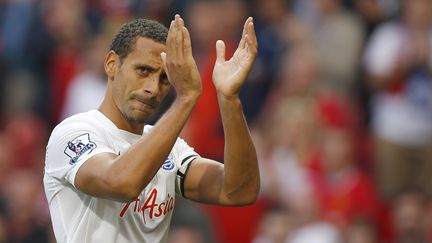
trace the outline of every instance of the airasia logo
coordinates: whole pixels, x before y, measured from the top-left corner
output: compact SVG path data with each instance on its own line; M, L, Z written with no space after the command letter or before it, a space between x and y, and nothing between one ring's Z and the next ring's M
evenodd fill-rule
M158 204L156 200L158 193L157 189L153 188L150 193L148 197L145 201L142 199L138 198L133 202L126 203L121 211L119 217L123 217L129 208L132 203L134 203L133 212L137 213L142 215L144 223L146 223L146 212L148 212L148 218L151 219L160 217L165 215L173 210L174 206L174 197L168 194L168 198L164 201Z

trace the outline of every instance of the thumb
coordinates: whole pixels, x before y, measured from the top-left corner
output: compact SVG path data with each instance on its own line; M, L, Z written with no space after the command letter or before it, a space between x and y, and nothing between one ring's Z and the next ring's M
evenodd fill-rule
M162 63L162 67L165 72L167 76L169 81L171 82L170 79L171 81L169 74L168 69L167 71L166 58L166 54L165 52L161 52L160 57L161 55Z
M162 65L165 71L167 71L166 68L166 53L165 52L161 52L160 56L161 56L162 61Z
M216 61L218 63L225 62L225 44L222 40L218 40L216 43L216 52L217 56Z

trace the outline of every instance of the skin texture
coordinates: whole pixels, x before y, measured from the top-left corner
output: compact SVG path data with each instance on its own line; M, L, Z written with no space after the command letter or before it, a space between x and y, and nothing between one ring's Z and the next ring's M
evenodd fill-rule
M112 51L107 54L105 61L105 70L108 77L108 89L104 100L99 110L121 129L138 134L142 134L144 123L166 95L171 85L175 90L177 95L172 105L160 119L149 133L144 135L122 155L103 153L93 156L80 168L76 176L75 184L78 189L93 196L122 201L133 201L153 178L168 155L202 92L200 75L193 57L189 33L181 17L176 15L170 26L166 45L144 38L138 38L134 50L121 62L117 54ZM216 87L225 136L225 151L224 164L205 158L197 158L192 162L185 180L184 189L185 197L200 202L222 205L247 205L255 201L259 191L259 173L256 154L243 113L238 93L245 81L255 59L257 51L257 45L252 18L245 21L242 39L237 50L231 59L225 60L225 45L221 40L216 43L217 58L213 75L213 81Z

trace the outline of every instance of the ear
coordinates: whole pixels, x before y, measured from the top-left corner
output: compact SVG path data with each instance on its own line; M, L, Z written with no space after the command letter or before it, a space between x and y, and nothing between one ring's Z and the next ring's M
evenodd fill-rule
M117 54L113 51L112 50L108 52L105 58L104 67L106 73L108 77L108 80L111 81L115 78L114 77L116 70L117 64L116 62L117 58Z

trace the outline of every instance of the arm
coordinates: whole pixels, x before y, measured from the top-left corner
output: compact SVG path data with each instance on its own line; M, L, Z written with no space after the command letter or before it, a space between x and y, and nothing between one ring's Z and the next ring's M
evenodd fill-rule
M172 105L150 132L142 137L137 143L133 145L123 154L119 156L105 153L93 156L78 170L75 181L76 187L81 191L94 196L124 201L134 200L148 184L157 172L167 157L201 93L201 80L194 61L192 57L189 34L180 17L178 15L171 24L167 40L167 52L161 54L162 62L170 81L177 93L177 97Z
M241 87L244 83L255 59L257 51L257 43L253 25L252 18L248 18L244 26L243 35L238 48L231 59L227 61L225 59L225 44L221 41L216 42L217 58L213 74L213 79L217 92L225 138L224 160L224 164L212 160L201 158L195 159L191 164L185 179L184 192L184 196L193 200L206 203L222 205L245 205L254 203L258 195L260 182L257 158L255 150L243 112L241 103L238 95Z

